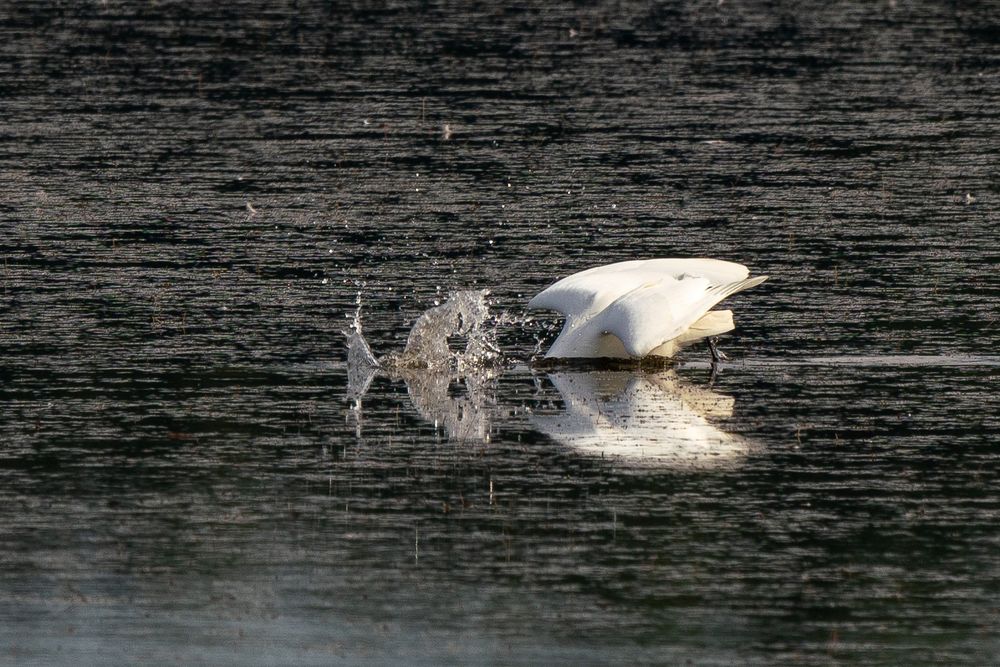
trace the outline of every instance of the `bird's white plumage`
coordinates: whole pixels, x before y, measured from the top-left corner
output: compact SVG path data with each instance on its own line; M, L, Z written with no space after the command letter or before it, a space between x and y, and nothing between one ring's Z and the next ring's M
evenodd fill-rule
M566 317L564 328L546 355L551 358L640 358L651 355L671 356L679 346L707 336L717 335L733 328L731 312L709 310L729 295L763 282L767 276L748 278L749 270L744 265L713 259L653 259L629 261L593 268L564 278L537 295L528 304L528 308L556 310Z

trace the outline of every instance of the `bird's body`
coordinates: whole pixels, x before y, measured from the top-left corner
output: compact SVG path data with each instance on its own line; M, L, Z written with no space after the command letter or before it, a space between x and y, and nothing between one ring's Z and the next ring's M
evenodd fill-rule
M652 259L621 262L593 268L569 276L555 283L531 299L527 308L556 310L567 318L562 331L546 354L546 358L600 358L639 359L649 356L671 357L679 349L698 340L722 334L735 328L730 310L712 311L712 307L730 295L761 283L767 276L748 278L749 270L741 264L711 259Z

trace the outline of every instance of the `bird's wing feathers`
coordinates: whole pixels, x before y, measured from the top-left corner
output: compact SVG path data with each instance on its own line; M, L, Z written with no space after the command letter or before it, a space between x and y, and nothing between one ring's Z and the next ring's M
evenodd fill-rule
M586 270L569 276L555 283L534 297L528 304L528 309L549 309L557 311L569 318L585 318L600 311L616 299L640 285L650 274L642 270L643 261L632 261ZM612 272L611 267L619 267Z
M735 282L747 278L750 270L742 264L720 260L705 258L663 258L643 261L644 269L658 273L665 273L679 280L684 276L705 278L713 285Z
M678 337L715 305L730 295L761 283L767 279L765 275L721 285L713 286L707 278L685 278L681 280L663 280L645 284L621 296L600 313L600 328L620 338L629 355L640 359L664 343Z
M694 310L710 285L705 278L688 278L683 280L664 280L647 283L621 296L601 312L599 316L601 330L619 337L630 357L643 357L656 347L680 334L695 319L706 311L702 311L692 318Z
M706 278L712 286L735 282L747 277L749 273L747 267L736 263L704 258L671 259L634 260L596 267L571 275L555 283L534 297L528 304L528 309L550 309L561 313L568 318L576 319L589 317L599 312L619 298L649 282L669 278L676 280L692 277Z

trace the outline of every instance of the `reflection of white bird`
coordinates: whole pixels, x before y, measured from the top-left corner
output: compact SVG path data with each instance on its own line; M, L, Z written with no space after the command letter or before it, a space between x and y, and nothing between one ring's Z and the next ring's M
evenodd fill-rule
M726 433L709 422L708 418L723 419L732 416L734 398L683 382L671 371L653 373L615 372L563 372L550 374L549 378L563 398L565 410L556 414L533 414L531 423L554 439L586 454L616 458L626 463L677 467L710 467L741 458L749 452L749 444L740 437Z
M562 279L535 296L528 304L528 309L548 309L560 312L566 319L564 328L545 356L551 358L624 358L639 359L649 356L670 357L681 347L701 339L719 335L735 328L731 310L710 311L712 307L730 295L762 283L768 276L749 277L748 268L740 264L712 259L652 259L621 262L585 270Z

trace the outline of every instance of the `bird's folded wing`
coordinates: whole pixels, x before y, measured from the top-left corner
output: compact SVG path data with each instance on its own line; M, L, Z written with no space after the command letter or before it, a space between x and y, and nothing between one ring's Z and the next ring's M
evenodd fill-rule
M702 278L689 278L681 281L671 279L648 282L621 296L603 310L595 320L595 325L619 338L630 356L638 358L646 356L653 349L683 332L688 325L706 312L707 308L696 312L702 297L710 286L707 280Z
M642 261L644 270L661 274L669 275L679 280L683 277L698 277L707 279L712 285L718 285L735 282L745 279L749 274L749 269L744 265L728 261L706 258L663 258Z
M737 282L747 277L748 269L744 265L726 261L702 258L659 259L627 261L593 268L573 274L555 283L534 297L528 304L528 309L550 309L572 318L584 319L599 312L619 298L645 284L667 278L678 280L685 278L705 278L713 286Z
M562 313L565 317L585 318L595 314L620 297L642 284L644 276L642 272L634 268L613 272L590 269L567 277L555 283L531 299L528 304L528 309L549 309ZM621 264L637 264L640 262L629 262ZM597 267L602 270L608 267Z
M719 302L732 294L763 282L766 275L725 284L713 286L707 278L685 278L681 280L668 279L648 282L621 296L601 312L595 322L604 331L615 335L621 340L628 354L636 358L644 357L665 342L675 339Z

